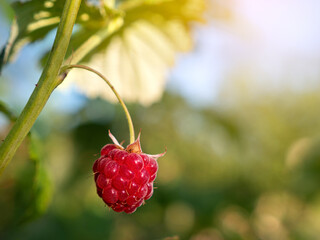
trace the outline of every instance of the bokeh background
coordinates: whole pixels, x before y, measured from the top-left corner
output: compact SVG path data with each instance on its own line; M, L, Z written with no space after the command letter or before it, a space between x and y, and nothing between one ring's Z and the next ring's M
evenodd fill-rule
M29 138L25 141L0 180L0 239L117 239L122 240L165 239L220 240L285 240L294 239L309 240L320 239L320 114L320 2L316 0L234 0L226 1L212 0L206 4L205 23L193 23L192 28L193 49L188 52L175 54L175 65L165 71L166 80L161 98L148 103L132 102L128 104L136 130L142 129L142 147L145 152L153 154L162 152L166 145L168 152L164 158L159 159L159 169L154 196L132 215L121 214L110 211L96 194L92 173L92 165L103 145L111 142L106 133L109 128L118 140L129 140L129 135L125 117L119 105L98 97L90 97L73 84L55 91L32 129L35 144L30 147ZM42 41L24 47L15 60L4 68L0 80L0 100L4 102L18 115L29 97L41 73L40 58L50 49L54 36L54 31ZM0 46L4 45L8 37L13 13L6 2L2 2L0 12ZM11 125L7 118L0 114L0 131L3 139ZM94 80L86 79L89 85L95 84ZM136 94L148 94L142 91Z

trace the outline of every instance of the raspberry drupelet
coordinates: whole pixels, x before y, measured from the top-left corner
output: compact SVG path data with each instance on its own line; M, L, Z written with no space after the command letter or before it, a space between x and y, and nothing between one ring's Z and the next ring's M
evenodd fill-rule
M109 135L115 144L107 144L101 149L100 158L95 161L93 167L94 177L98 194L108 206L118 213L123 211L129 214L135 212L137 208L141 206L146 200L150 199L153 194L153 184L157 174L158 168L157 158L162 156L166 153L155 155L149 155L142 152L140 142L140 134L135 142L129 145L125 148L120 145L113 135L109 131Z

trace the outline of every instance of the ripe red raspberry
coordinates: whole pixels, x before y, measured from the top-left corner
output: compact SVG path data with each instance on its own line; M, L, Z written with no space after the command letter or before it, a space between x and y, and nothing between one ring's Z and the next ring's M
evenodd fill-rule
M120 145L113 135L109 131L109 135L115 144L106 144L101 150L101 157L95 161L93 167L94 177L98 194L108 206L117 212L125 212L131 214L147 200L150 199L153 193L153 183L156 177L158 166L157 159L165 154L165 152L157 155L150 155L142 153L140 142L140 134L135 142L124 148Z

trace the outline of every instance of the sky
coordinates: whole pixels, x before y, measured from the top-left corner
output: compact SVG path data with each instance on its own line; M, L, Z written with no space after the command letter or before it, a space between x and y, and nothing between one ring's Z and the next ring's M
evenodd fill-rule
M258 91L262 89L279 90L286 88L299 91L311 88L318 84L320 60L320 1L314 0L283 0L279 1L273 0L236 0L228 2L234 14L231 21L222 23L209 19L208 26L198 26L195 31L196 46L193 52L180 56L178 63L172 71L170 86L197 105L205 105L209 102L213 102L217 100L222 87L235 75L242 76L252 79L254 85Z
M283 0L279 1L273 0L231 0L224 3L232 12L232 18L227 21L218 21L209 16L207 25L196 25L194 31L195 48L192 52L178 55L176 64L170 71L167 88L171 91L181 94L192 104L196 106L204 106L214 104L218 101L222 89L229 85L234 85L235 76L247 78L258 91L288 88L299 91L318 85L320 60L320 0ZM16 62L5 68L3 76L15 83L11 87L0 83L0 92L4 101L9 101L12 105L22 107L31 93L40 75L40 70L37 64L39 54L50 47L49 41L31 45L23 49ZM76 111L84 102L84 98L73 89L68 92L55 93L54 99L49 103L63 111ZM4 44L8 36L9 24L3 20L0 12L0 45ZM47 38L53 40L53 35Z

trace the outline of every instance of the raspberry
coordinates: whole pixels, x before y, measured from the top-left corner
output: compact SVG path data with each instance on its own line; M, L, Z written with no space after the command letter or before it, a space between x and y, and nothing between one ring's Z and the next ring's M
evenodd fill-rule
M130 214L136 211L136 209L142 205L144 201L150 199L153 193L153 185L158 169L157 159L165 154L165 152L157 155L150 155L142 153L140 142L140 134L135 142L129 145L125 148L120 145L113 135L109 131L109 135L115 144L106 144L101 150L101 156L95 161L93 166L94 178L96 185L98 196L110 207L117 212L123 212Z

